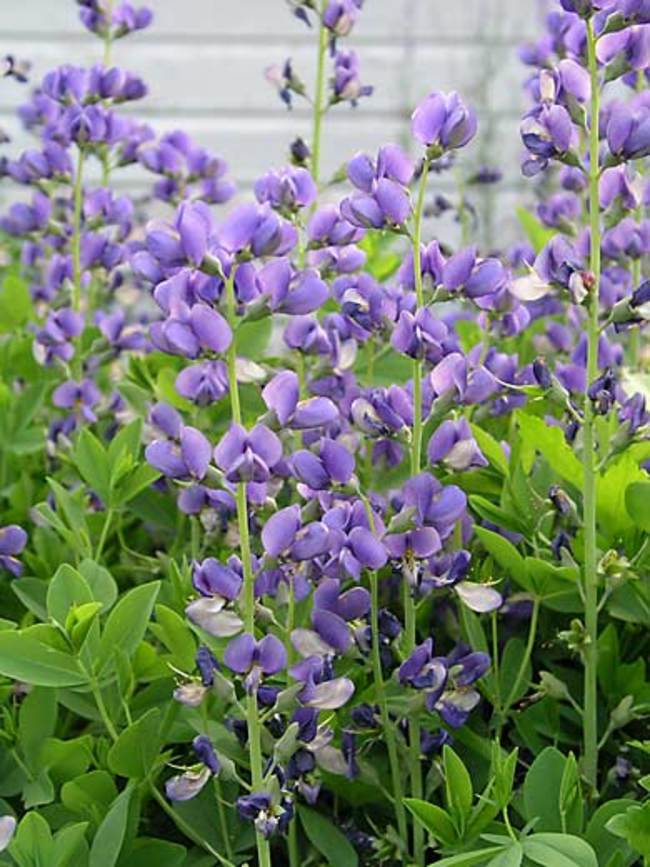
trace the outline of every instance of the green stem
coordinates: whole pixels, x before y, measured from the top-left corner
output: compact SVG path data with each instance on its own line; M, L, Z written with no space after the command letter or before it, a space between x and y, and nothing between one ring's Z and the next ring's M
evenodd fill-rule
M387 702L381 661L380 646L379 617L379 589L377 572L370 572L371 606L372 668L377 700L380 708L380 716L388 755L391 774L393 800L399 835L406 847L408 839L408 834L406 814L403 802L404 795L401 777L401 771L394 728L391 722Z
M96 703L99 712L105 727L110 736L113 741L117 741L118 737L117 731L108 713L102 694L101 689L96 681L92 680L90 683L91 691Z
M413 264L416 295L418 310L424 306L424 294L421 267L421 248L422 217L430 162L425 158L423 163L414 215L413 248ZM422 456L422 361L416 358L413 362L413 434L411 446L411 475L415 476L420 472ZM423 785L420 755L420 724L418 718L412 717L408 721L409 739L409 768L412 798L423 799ZM416 645L416 617L415 600L406 578L404 578L404 599L406 654L410 656ZM424 865L424 828L416 821L413 825L413 857L417 865Z
M584 571L584 594L586 641L584 655L584 751L583 760L585 776L592 787L596 788L598 760L597 713L597 658L598 612L596 516L597 491L594 414L591 402L585 394L585 418L583 430L583 511L585 556ZM590 156L589 177L590 262L593 284L588 305L587 336L588 343L586 387L597 377L598 363L599 290L601 266L601 230L599 206L599 131L600 89L596 53L596 39L592 19L587 19L588 62L591 84Z
M227 858L232 861L233 857L233 853L228 824L223 802L223 798L220 780L218 777L214 777L214 783L221 833L226 852Z
M297 819L294 817L289 824L288 833L288 845L289 861L290 867L300 867L300 854L298 844L297 823Z
M196 832L170 805L154 785L150 781L149 786L151 794L158 804L185 836L207 852L225 867L235 867L232 861L224 857Z
M526 669L531 657L537 631L540 603L539 598L535 597L533 603L533 608L529 628L528 639L518 671L509 693L504 703L501 715L501 721L504 723L509 710L515 700L525 674Z
M83 197L82 183L84 162L85 156L83 147L79 145L73 193L72 233L71 240L72 276L72 307L75 312L80 312L81 306L81 220ZM76 346L73 361L73 373L76 378L81 379L82 367L80 337L75 339Z
M311 170L314 181L318 186L320 177L320 165L322 120L324 111L323 104L325 81L325 59L327 47L328 32L322 21L325 3L323 2L320 15L315 91L313 105Z
M245 631L254 636L255 632L255 582L252 564L246 488L245 482L238 482L236 490L236 506L243 576L243 610ZM242 422L241 406L238 389L236 365L236 341L235 337L236 315L236 305L234 285L235 266L226 281L226 297L228 317L233 336L227 355L227 360L232 421L240 426ZM248 695L246 702L249 752L251 771L251 782L253 791L261 791L263 787L263 759L261 745L261 733L257 702L257 692L254 688ZM260 834L256 832L256 838L259 867L271 867L269 842Z
M114 510L110 507L106 513L100 537L98 541L97 547L95 552L94 559L98 560L102 553L107 538L114 514Z

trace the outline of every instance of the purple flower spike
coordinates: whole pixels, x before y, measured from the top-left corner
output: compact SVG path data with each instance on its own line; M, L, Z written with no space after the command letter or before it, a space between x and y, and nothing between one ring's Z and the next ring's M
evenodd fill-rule
M341 586L339 581L335 579L324 579L314 593L314 608L312 612L312 624L316 632L323 641L336 651L343 652L351 645L352 637L349 622L365 616L370 609L370 595L365 588L355 587L341 594Z
M0 566L8 571L16 577L21 576L23 569L23 564L16 558L22 552L27 542L28 536L24 529L17 525L8 525L0 529Z

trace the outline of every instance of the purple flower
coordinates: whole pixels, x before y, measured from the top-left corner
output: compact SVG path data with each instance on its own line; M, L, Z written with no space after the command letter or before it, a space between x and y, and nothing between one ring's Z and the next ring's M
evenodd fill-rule
M294 453L291 459L291 469L294 475L303 483L313 490L325 490L334 484L345 485L350 482L355 466L354 456L342 445L328 438L320 440L318 454L307 450L300 450Z
M8 525L0 529L0 566L8 571L16 577L21 576L23 569L23 565L17 558L22 552L27 542L28 536L24 529L17 525Z
M172 777L165 782L165 789L167 797L170 801L182 802L190 800L198 794L212 777L212 773L208 767L203 766L199 769L193 769Z
M617 161L640 159L650 154L650 107L641 102L635 106L621 102L617 102L611 107L605 132L608 146L613 158Z
M281 641L272 634L268 634L258 642L253 635L246 632L230 641L224 652L224 663L233 671L239 674L246 674L245 685L248 692L255 692L263 675L269 676L276 674L285 668L287 663L287 652Z
M292 315L305 315L318 309L327 301L329 294L327 286L314 269L308 269L295 273L288 260L280 258L267 264L259 271L257 281L263 295L268 296L271 309L276 312Z
M411 205L407 187L413 175L413 164L409 157L397 145L386 145L379 149L377 157L374 162L365 154L361 153L355 156L348 164L348 179L361 192L340 202L341 214L349 223L362 228L381 228L388 224L400 225L405 222L410 212Z
M447 94L435 91L427 96L416 108L411 117L411 131L413 136L428 148L433 156L439 156L445 151L464 147L474 137L477 127L477 120L474 111L463 103L458 93L454 91Z
M343 706L351 697L354 693L355 689L354 683L346 677L334 677L331 662L331 657L324 658L317 655L310 655L290 669L290 675L305 685L299 694L300 702L308 708L314 708L320 710L335 710ZM303 630L294 630L292 641L299 651L305 637L300 634Z
M56 407L74 410L75 417L92 423L98 419L93 409L101 399L101 395L95 383L89 379L85 379L79 382L70 380L57 387L53 393L52 398L53 403Z
M403 662L398 671L399 682L419 690L425 690L434 702L441 695L447 680L447 668L443 658L433 656L433 638L428 638L414 649L410 656Z
M314 629L320 638L335 651L344 653L351 644L352 636L349 622L364 617L370 609L370 595L365 588L355 587L342 593L340 582L335 579L324 579L319 584L314 593L311 619Z
M323 25L331 31L335 37L348 36L353 27L361 8L363 0L328 0L328 1L323 11L322 20Z
M303 527L300 512L300 508L297 504L285 508L275 513L266 523L262 530L262 543L265 551L270 557L277 558L283 556L291 560L297 561L310 560L323 554L328 550L328 529L323 523L317 522L309 523Z
M402 311L392 336L391 343L394 349L413 358L425 359L434 364L441 360L445 353L445 347L450 345L449 331L443 321L436 319L430 308L421 308L416 311L415 315L408 311Z
M337 407L328 397L315 397L300 401L299 396L300 390L298 376L292 371L284 371L275 375L265 387L262 392L262 397L268 409L274 413L275 418L280 426L296 430L307 430L327 426L339 420L339 413Z
M268 203L264 205L244 204L233 209L220 227L217 234L219 245L231 254L244 254L247 250L254 256L281 256L293 249L297 240L296 228L276 214Z
M248 434L242 426L233 424L214 450L215 463L226 475L227 480L231 482L266 482L270 477L271 471L282 458L282 445L278 437L264 425L258 424Z
M433 464L443 462L452 470L462 472L474 467L486 467L488 463L479 448L469 426L467 419L462 418L457 421L445 420L436 430L429 441L427 452L429 461Z
M206 406L216 402L226 395L229 390L227 366L221 361L206 361L184 368L177 377L175 383L177 392L183 397L201 406Z
M344 51L339 50L334 55L334 70L332 103L343 101L349 101L354 108L359 98L372 95L373 87L369 85L364 85L360 78L360 66L358 54L354 50Z
M169 478L182 480L193 479L202 480L207 472L211 456L211 447L209 442L201 432L195 428L188 426L182 426L176 437L168 439L156 439L145 449L145 456L148 462L156 469Z
M542 104L534 109L524 120L521 125L521 135L524 145L532 156L532 160L527 161L523 167L524 174L531 176L544 169L550 159L555 158L564 158L569 151L576 135L569 113L562 105L554 104Z
M317 194L317 188L310 172L303 168L288 166L281 169L269 171L256 182L254 188L255 195L260 204L268 203L274 208L291 211L311 205L315 201Z

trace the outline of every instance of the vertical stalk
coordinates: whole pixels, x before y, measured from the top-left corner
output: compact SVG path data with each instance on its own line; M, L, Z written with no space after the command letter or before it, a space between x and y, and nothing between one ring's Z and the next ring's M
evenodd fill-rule
M373 676L380 712L380 716L389 759L395 813L399 835L406 847L408 843L408 835L406 814L403 802L404 794L402 785L400 764L394 730L390 718L386 696L381 660L379 624L379 592L378 577L376 571L371 571L370 576L371 600L371 628L372 648L371 648Z
M85 154L82 145L78 145L78 152L73 194L72 234L71 241L72 272L72 307L75 312L79 313L81 309L81 220L83 197L82 193L83 173ZM81 346L81 337L74 339L75 347L75 352L72 362L73 376L81 380L82 369Z
M327 48L327 30L322 21L325 4L324 1L321 5L319 20L319 35L317 56L316 79L313 107L312 136L311 149L311 170L313 178L318 187L320 172L321 139L322 119L324 111L323 106L323 101L325 81L325 59Z
M583 463L584 479L583 514L585 545L584 594L586 641L584 653L584 748L583 762L585 775L590 784L596 789L598 764L597 712L597 658L598 610L596 516L597 486L595 459L594 414L590 399L585 395L585 417L583 431ZM586 380L588 385L596 378L598 367L597 361L599 329L599 293L601 262L601 232L599 202L599 128L600 90L596 54L596 40L592 19L587 19L587 39L588 61L591 84L590 156L589 175L590 261L590 270L593 276L593 285L588 303L587 333L588 345Z
M240 551L243 573L243 608L245 631L254 635L255 625L255 607L254 576L252 566L246 487L245 482L238 482L236 490L236 506L240 543ZM234 286L235 266L233 266L225 284L228 318L233 334L232 341L227 353L227 360L232 421L236 424L242 424L241 406L239 397L236 368L236 307ZM251 783L254 791L263 790L263 759L261 745L261 732L257 704L257 692L255 688L246 698L249 754L251 770ZM260 834L256 832L256 839L259 867L271 867L269 842Z
M638 369L640 365L641 333L641 326L636 326L630 330L629 353L629 359L630 367L634 370ZM642 268L643 260L640 255L639 258L633 260L631 269L632 281L632 286L635 290L642 281ZM638 93L644 90L646 81L644 71L640 69L637 76L636 89ZM643 219L645 210L642 201L635 211L635 218L640 224ZM637 169L641 179L643 176L643 162L641 159L637 164Z
M425 157L423 164L414 216L413 249L413 259L414 279L418 309L424 306L424 295L421 268L421 242L422 218L429 167L429 160ZM415 359L413 363L413 433L411 447L411 475L415 476L420 472L422 453L422 359ZM414 717L409 719L409 768L411 784L411 796L420 800L423 796L423 785L420 755L420 725L418 720ZM415 600L405 577L404 582L404 595L406 652L409 656L417 644ZM413 822L413 857L417 865L424 865L424 828L417 822Z
M408 844L408 832L405 808L403 802L404 795L401 777L401 771L394 729L391 723L386 697L382 666L381 662L379 620L379 585L377 572L373 570L370 574L371 602L371 657L373 672L373 679L376 689L384 738L386 743L391 774L393 800L399 835L406 848ZM360 494L364 504L370 530L375 533L375 522L371 505L366 495Z

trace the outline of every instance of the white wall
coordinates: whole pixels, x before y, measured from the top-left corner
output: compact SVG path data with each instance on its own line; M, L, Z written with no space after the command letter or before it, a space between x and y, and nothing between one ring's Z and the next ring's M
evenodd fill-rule
M480 113L480 134L467 156L473 164L495 163L504 170L504 182L481 201L487 241L513 234L513 206L521 187L518 119L522 109L521 82L525 73L515 54L518 42L536 32L538 0L366 0L360 20L348 44L361 53L363 81L375 85L375 95L355 110L340 105L327 117L323 157L325 170L331 170L357 150L374 148L383 141L404 141L412 105L430 89L457 89ZM161 131L181 127L226 158L236 179L247 187L267 166L283 164L288 144L297 133L308 135L309 119L307 107L287 112L262 74L266 65L291 57L297 72L308 82L312 79L315 49L313 33L291 15L283 0L153 0L156 21L150 29L115 44L114 61L144 76L150 87L150 96L134 110ZM100 58L101 45L79 25L75 0L0 0L0 51L32 60L34 83L51 66L62 62L89 63ZM12 81L0 79L0 124L15 140L2 152L11 153L27 142L11 113L27 92ZM441 180L441 190L448 188L449 180Z

